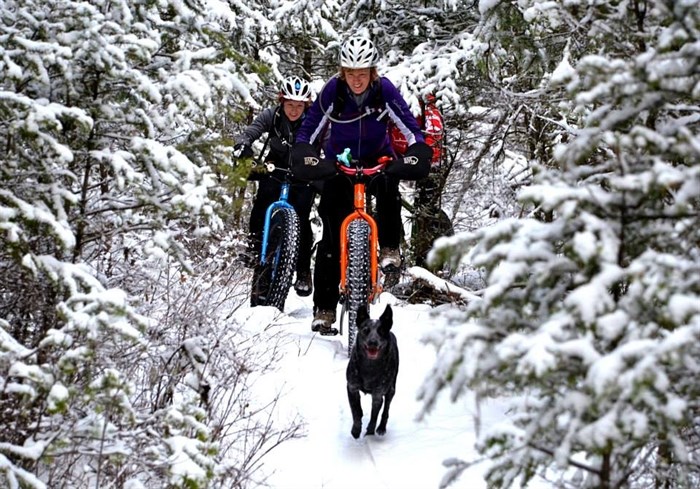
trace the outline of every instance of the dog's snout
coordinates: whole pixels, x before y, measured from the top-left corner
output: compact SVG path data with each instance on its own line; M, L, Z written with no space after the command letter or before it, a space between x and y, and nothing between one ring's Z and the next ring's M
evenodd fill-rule
M372 331L371 333L367 335L367 338L366 343L369 345L373 345L377 346L381 343L381 339L379 336L376 331Z

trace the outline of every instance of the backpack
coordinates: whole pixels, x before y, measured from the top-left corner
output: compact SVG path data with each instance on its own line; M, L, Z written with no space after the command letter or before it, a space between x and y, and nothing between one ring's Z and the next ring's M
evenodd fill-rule
M442 145L444 133L444 123L442 115L436 105L434 95L428 95L425 101L421 100L421 114L415 118L420 126L427 144L432 148L433 154L431 164L433 169L439 167L442 157L443 149ZM398 128L392 124L390 130L390 136L393 149L399 154L403 155L407 150L408 144L404 136Z

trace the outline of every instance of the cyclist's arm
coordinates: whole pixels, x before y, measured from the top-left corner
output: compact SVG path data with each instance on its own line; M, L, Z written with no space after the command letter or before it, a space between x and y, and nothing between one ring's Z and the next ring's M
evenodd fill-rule
M248 146L252 146L254 142L264 134L270 131L272 127L274 118L275 108L266 108L259 114L255 118L251 124L244 129L242 133L235 137L236 144L242 144Z
M411 112L405 100L395 86L387 79L382 77L382 91L388 112L388 116L405 138L408 146L418 142L425 142L420 126Z

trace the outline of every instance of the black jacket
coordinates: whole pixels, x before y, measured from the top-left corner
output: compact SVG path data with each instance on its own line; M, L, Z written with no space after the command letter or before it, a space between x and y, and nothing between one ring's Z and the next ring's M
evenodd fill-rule
M294 142L296 133L300 126L305 116L306 112L298 119L292 122L287 118L281 105L273 108L268 108L262 111L253 121L236 139L237 144L243 144L250 146L263 135L268 134L269 138L267 145L267 152L263 161L273 161L277 166L288 168L290 161L290 150Z

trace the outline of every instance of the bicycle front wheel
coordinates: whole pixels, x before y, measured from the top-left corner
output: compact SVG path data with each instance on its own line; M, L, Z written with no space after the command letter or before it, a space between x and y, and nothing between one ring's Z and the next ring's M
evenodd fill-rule
M297 213L292 209L285 206L274 211L271 217L269 235L265 260L258 273L253 286L258 298L258 304L273 306L282 311L291 285L296 266L300 235L300 228Z
M370 254L370 225L364 219L354 219L347 228L348 254L346 277L348 324L348 356L350 356L356 339L358 325L356 321L358 308L368 306L371 283Z

